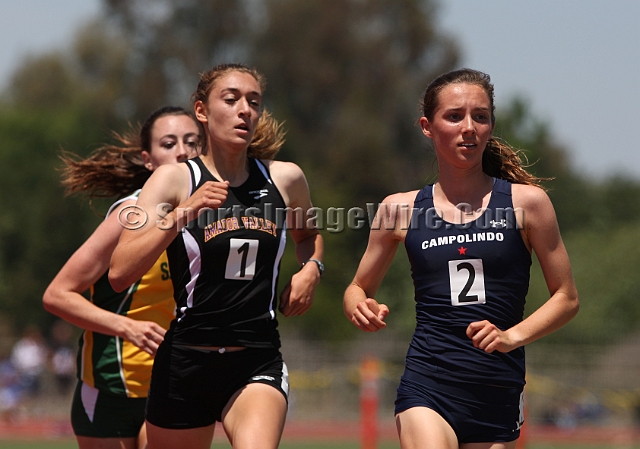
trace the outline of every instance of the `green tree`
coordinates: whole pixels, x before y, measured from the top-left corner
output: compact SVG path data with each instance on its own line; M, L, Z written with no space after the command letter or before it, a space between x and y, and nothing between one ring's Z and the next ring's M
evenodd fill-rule
M559 146L553 137L550 124L542 122L531 114L530 107L522 98L515 98L497 117L496 133L517 148L521 149L531 164L530 170L541 177L554 178L544 183L555 207L561 229L569 254L581 302L581 310L576 318L557 332L545 338L545 341L580 343L609 343L617 341L638 327L640 309L634 300L638 283L635 269L640 258L640 241L638 232L640 221L640 206L637 199L640 195L640 182L616 175L598 183L578 173L570 166L567 150ZM527 313L531 313L548 299L549 294L540 269L534 257L530 289L527 299Z
M555 206L562 232L587 226L590 222L592 213L590 207L593 200L593 185L587 180L582 178L571 169L567 149L559 145L552 134L550 124L542 122L531 114L530 107L524 99L516 97L508 104L506 109L498 112L495 134L505 140L514 147L522 151L524 162L530 164L529 171L540 177L550 179L543 184L548 190L549 195Z
M110 129L122 130L126 123L118 113L118 98L122 97L118 85L122 69L125 65L126 44L110 33L101 21L80 29L73 48L29 58L13 73L0 110L0 134L4 143L0 151L0 189L5 207L0 212L0 291L3 299L0 303L0 313L10 317L18 328L32 322L45 326L53 321L53 317L45 312L41 304L42 295L46 287L74 250L84 241L99 222L99 214L106 212L106 203L99 201L93 204L78 198L65 198L60 182L60 162L58 155L62 149L85 155L109 138Z
M640 305L636 299L636 293L640 287L640 281L635 270L640 262L640 220L633 223L627 223L605 231L598 229L587 229L576 232L565 233L564 239L571 261L581 304L579 315L567 325L555 333L545 337L545 341L578 344L608 344L622 341L633 332L637 332L640 319ZM534 264L530 292L528 296L527 311L533 310L549 297L538 265Z
M0 152L0 188L3 205L0 216L0 313L10 317L18 328L29 323L37 323L43 326L51 322L51 318L43 309L41 303L42 294L48 283L73 251L97 224L98 217L93 214L88 206L82 208L77 200L65 200L59 180L59 174L55 169L58 164L57 156L61 146L70 149L85 148L96 138L95 125L86 123L82 111L59 111L55 113L30 110L1 110L0 115L0 135L3 141L3 146Z

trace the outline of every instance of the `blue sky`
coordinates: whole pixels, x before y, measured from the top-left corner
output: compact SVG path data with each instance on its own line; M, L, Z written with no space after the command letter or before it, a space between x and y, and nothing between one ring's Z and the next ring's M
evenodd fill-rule
M442 26L462 43L464 64L490 74L496 88L496 108L518 93L529 100L537 117L549 124L554 134L570 152L572 165L586 174L599 179L617 172L640 179L640 150L634 136L640 131L640 116L635 115L640 105L640 2L633 0L493 0L489 1L447 0L442 3Z
M496 91L496 105L498 109L516 94L529 101L536 116L550 125L553 134L569 151L573 167L598 180L616 173L622 173L640 180L640 149L635 141L640 129L640 119L636 116L640 103L640 0L498 0L484 1L462 0L443 0L440 9L440 26L460 42L463 55L461 65L481 70L491 75ZM0 86L4 85L9 75L25 56L65 47L70 43L76 29L84 22L99 13L101 6L100 0L0 0L3 7L0 22L3 35L0 45Z

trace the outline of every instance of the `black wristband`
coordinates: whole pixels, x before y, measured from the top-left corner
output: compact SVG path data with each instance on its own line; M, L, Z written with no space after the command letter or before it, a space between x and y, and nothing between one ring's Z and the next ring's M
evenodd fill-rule
M312 258L311 258L306 261L307 262L302 263L301 268L305 266L308 262L314 262L317 266L321 277L323 276L325 269L324 265L320 260Z

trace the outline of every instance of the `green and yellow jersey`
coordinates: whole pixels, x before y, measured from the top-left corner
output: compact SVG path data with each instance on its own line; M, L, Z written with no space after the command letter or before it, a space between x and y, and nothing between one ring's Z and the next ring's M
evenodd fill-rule
M146 397L150 382L153 357L124 339L87 330L80 337L78 360L78 377L87 384L95 388L130 397ZM137 282L124 291L119 293L112 289L106 272L92 287L90 300L100 308L137 320L155 322L167 330L175 315L175 303L167 256L164 252L150 270ZM122 202L129 197L117 202L114 206Z

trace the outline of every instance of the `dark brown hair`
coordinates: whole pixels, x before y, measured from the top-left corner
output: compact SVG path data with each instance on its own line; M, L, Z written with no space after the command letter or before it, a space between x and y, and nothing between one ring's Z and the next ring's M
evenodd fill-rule
M141 125L134 126L130 124L130 129L122 135L114 131L112 135L118 144L105 144L83 159L74 154L64 150L60 156L63 163L62 174L62 182L67 195L80 192L88 193L90 198L123 197L142 187L151 174L150 170L145 167L141 153L144 151L151 152L151 134L153 126L159 118L169 115L184 115L192 118L200 130L200 146L202 146L203 135L202 126L195 118L193 114L180 107L170 106L165 106L151 113Z
M513 148L505 142L495 137L491 137L483 154L483 172L490 176L503 179L514 183L540 186L540 182L548 180L547 178L539 178L526 171L523 161L527 163L526 155L522 151ZM424 117L432 122L435 111L439 104L439 94L446 87L453 84L470 84L479 86L484 90L490 100L491 122L495 124L494 86L490 81L490 76L480 71L464 68L443 74L430 83L425 91L420 105Z

